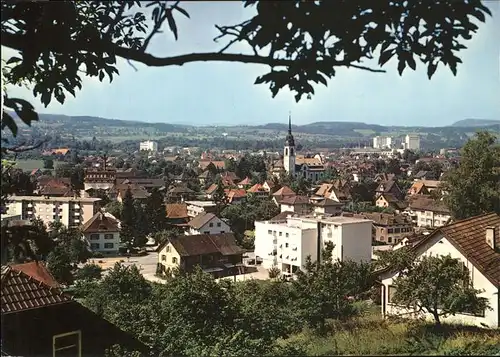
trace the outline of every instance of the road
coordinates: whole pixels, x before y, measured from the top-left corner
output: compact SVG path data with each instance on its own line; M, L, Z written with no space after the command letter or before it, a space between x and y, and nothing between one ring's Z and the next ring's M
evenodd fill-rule
M165 281L155 276L158 259L158 253L154 252L149 252L147 256L137 257L131 257L128 259L123 257L113 258L108 258L92 259L89 261L100 265L105 272L109 269L117 262L121 262L125 266L136 265L144 277L149 281L162 283ZM268 273L266 269L259 267L251 266L255 271L247 274L237 275L235 280L240 281L253 279L262 280L268 279ZM228 277L224 279L234 280L234 277Z

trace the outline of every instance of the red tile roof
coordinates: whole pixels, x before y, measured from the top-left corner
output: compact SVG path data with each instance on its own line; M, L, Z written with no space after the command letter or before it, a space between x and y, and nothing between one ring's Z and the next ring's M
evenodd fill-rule
M42 262L29 262L27 263L19 264L15 264L9 265L13 270L24 273L41 282L51 287L59 289L60 285L55 279Z
M21 271L17 271L10 266L3 266L1 272L1 314L13 313L71 302L72 298L68 295L64 294L60 289L52 287L32 277Z
M102 211L99 211L83 225L81 231L84 233L89 233L110 232L119 232L120 230L119 225L119 221Z
M187 204L185 203L172 203L170 204L166 204L166 210L167 218L173 219L176 218L186 218L188 217L187 208Z

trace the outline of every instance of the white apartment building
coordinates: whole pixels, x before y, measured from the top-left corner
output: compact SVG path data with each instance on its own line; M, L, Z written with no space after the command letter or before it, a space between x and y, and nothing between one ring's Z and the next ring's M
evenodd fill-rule
M39 217L47 226L50 222L59 221L67 227L77 227L85 223L98 211L100 198L84 198L62 197L30 196L9 196L7 206L9 215L20 215L22 220L32 220Z
M420 150L420 139L419 135L413 134L409 134L405 136L404 149L406 149L414 151Z
M393 137L383 136L377 136L373 138L373 148L378 149L388 149L392 148L393 143L392 138Z
M154 141L151 141L147 140L149 141L140 142L140 151L144 151L157 152L158 150L158 143Z
M332 260L351 260L357 262L370 262L372 254L372 220L349 217L294 217L290 216L283 220L255 222L255 255L261 258L263 267L270 268L276 265L284 274L293 274L300 268L304 268L307 256L311 256L312 261L317 261L326 242L332 242L334 246Z
M202 213L208 212L212 212L215 210L216 206L215 202L211 201L184 201L187 205L187 211L188 217L193 218L197 216Z

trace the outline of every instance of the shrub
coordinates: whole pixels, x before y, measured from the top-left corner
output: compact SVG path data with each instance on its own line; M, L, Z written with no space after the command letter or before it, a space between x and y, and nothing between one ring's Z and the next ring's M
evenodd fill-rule
M276 267L271 267L268 272L269 276L270 279L274 279L279 277L281 274L280 269Z

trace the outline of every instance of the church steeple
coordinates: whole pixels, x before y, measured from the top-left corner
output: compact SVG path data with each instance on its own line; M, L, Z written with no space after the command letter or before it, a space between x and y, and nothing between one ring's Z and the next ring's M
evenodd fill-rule
M286 146L292 147L295 146L294 143L294 138L292 134L291 117L291 113L289 113L289 124L288 133L286 137L285 143L285 147Z

